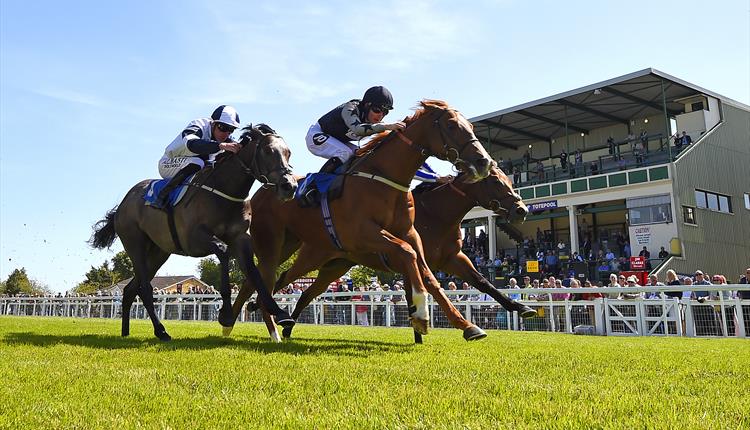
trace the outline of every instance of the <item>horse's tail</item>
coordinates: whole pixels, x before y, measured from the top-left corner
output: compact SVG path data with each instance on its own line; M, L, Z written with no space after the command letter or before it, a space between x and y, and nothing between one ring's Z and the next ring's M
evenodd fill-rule
M114 218L117 212L118 207L116 206L109 211L108 211L104 219L97 222L93 227L94 232L88 242L90 246L98 249L109 248L113 243L117 236L114 224Z

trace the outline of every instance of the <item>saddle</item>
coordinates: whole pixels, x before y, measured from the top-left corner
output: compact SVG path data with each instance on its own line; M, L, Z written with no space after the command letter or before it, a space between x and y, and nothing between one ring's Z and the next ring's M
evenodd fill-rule
M169 181L169 179L152 180L147 187L143 196L146 205L161 209L163 208L158 204L157 199L158 194L166 185ZM169 195L168 204L170 207L174 207L179 203L186 193L187 189L194 179L196 174L194 174L189 177L179 186L174 189Z
M316 207L320 206L322 196L326 196L329 202L341 197L346 176L345 174L350 166L350 161L339 167L332 173L308 173L300 183L295 194L295 199L301 208Z

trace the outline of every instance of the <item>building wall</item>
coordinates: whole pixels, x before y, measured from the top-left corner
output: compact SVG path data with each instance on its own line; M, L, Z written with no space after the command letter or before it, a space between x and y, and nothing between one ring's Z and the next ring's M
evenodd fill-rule
M678 221L679 236L683 243L684 257L673 259L669 267L680 273L691 273L698 269L713 273L725 274L734 281L750 263L750 212L744 207L743 194L750 192L750 111L726 104L722 104L724 123L704 136L700 143L691 148L676 161L674 179L676 200L675 217ZM682 205L696 206L695 189L700 189L730 196L733 214L720 213L705 209L695 209L697 226L685 224L682 213Z

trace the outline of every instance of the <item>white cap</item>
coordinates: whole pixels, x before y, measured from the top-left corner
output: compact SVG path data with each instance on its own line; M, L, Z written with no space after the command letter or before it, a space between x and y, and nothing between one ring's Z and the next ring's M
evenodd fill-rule
M215 109L211 116L211 119L231 126L237 128L241 126L239 116L235 108L231 106L225 105L221 105Z

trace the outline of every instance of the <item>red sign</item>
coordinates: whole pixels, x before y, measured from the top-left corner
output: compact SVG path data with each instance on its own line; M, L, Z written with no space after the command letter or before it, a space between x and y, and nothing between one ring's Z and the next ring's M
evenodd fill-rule
M642 270L646 268L646 258L643 256L631 256L630 259L630 269L633 270Z

